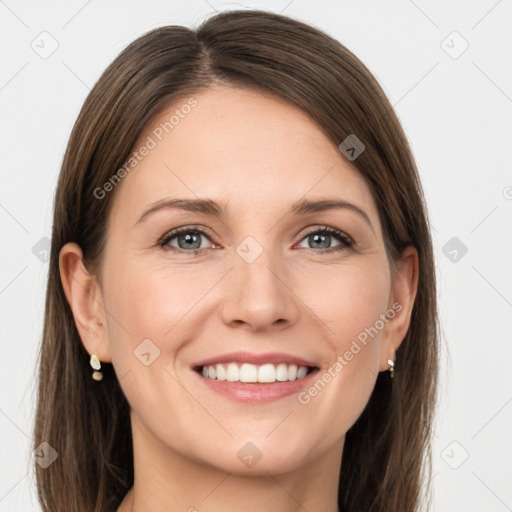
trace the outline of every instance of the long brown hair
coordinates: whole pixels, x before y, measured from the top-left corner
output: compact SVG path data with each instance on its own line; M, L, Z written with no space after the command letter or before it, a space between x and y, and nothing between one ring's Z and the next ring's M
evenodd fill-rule
M111 363L103 365L104 380L99 387L91 377L88 354L82 344L59 277L59 251L70 240L81 245L86 265L99 275L109 213L115 191L98 200L96 192L124 165L146 124L171 103L204 90L217 83L272 92L293 103L311 115L337 146L352 133L365 144L365 151L352 163L369 185L377 205L389 262L397 262L404 247L414 245L419 255L418 287L409 329L396 355L396 376L392 382L386 372L380 372L372 395L362 415L347 433L342 458L338 503L343 512L413 512L424 504L431 460L430 445L438 365L438 325L435 271L426 205L418 173L405 135L389 101L368 69L344 46L320 30L286 16L255 10L221 12L205 21L196 31L182 26L166 26L152 30L129 45L102 74L85 101L73 129L65 152L55 197L51 253L38 378L38 399L33 448L46 440L59 456L46 470L35 463L38 496L44 512L115 511L134 481L133 454L129 407Z

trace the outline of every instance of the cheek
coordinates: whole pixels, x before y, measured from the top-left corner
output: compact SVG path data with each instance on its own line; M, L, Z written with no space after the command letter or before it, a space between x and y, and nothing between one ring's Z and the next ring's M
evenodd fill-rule
M178 347L184 330L187 331L194 326L190 325L201 306L201 301L222 275L222 270L210 266L206 269L200 266L170 265L154 264L150 258L144 264L118 260L117 265L105 265L110 270L104 274L108 276L104 286L108 293L105 306L110 314L109 325L109 336L113 351L117 353L133 351L144 339L151 339L161 351L163 356L171 355Z
M386 312L390 291L390 278L386 264L376 258L367 258L366 261L354 260L335 268L329 267L308 276L300 283L301 290L298 294L317 316L323 321L331 343L337 354L347 349L352 340L379 321L380 315ZM364 334L359 337L364 341ZM315 282L315 286L310 285Z
M189 339L194 339L194 331L200 323L194 321L201 305L201 300L219 278L209 273L194 271L193 267L133 263L129 261L122 263L118 260L116 265L106 266L110 271L106 273L105 288L108 292L105 305L109 312L108 331L112 361L124 392L134 410L143 418L163 418L166 413L162 408L163 398L155 391L165 389L183 409L191 401L186 394L177 399L180 388L167 372L174 374L173 366L180 351ZM173 412L173 406L169 405L168 411Z
M315 281L319 286L302 295L308 304L315 304L312 308L319 318L329 327L325 329L325 338L329 346L329 361L318 377L320 381L304 398L305 402L320 392L325 398L318 401L318 405L338 404L341 418L348 420L347 426L361 412L371 393L379 370L381 339L386 323L382 319L386 314L390 290L390 284L387 263L373 260L371 264L363 265L358 262L341 268L333 273L331 268L328 273L317 275ZM345 411L352 411L356 416L348 418Z
M385 314L389 296L389 284L385 278L386 272L373 272L368 269L353 268L324 281L324 293L310 296L312 301L316 300L316 312L319 318L327 319L329 328L325 330L325 339L329 347L329 359L320 371L311 386L298 396L298 401L304 408L304 412L312 415L325 423L337 427L327 432L313 431L310 440L311 444L319 443L317 449L325 449L352 426L363 411L372 393L379 370L382 324L381 315ZM291 431L286 435L293 436Z

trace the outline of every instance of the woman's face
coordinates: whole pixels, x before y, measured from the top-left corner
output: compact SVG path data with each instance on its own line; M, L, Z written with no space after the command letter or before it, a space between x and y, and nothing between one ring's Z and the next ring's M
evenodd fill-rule
M172 454L236 473L281 472L296 468L342 446L344 435L364 409L379 373L402 339L392 328L399 314L387 260L378 215L369 187L338 149L303 111L279 99L246 90L216 87L195 96L195 107L183 108L188 98L172 106L147 127L135 149L146 145L148 151L139 151L140 160L116 187L102 269L102 288L105 316L104 359L111 360L132 410L132 427L137 446L168 456ZM355 206L324 209L306 204L321 201L344 201ZM204 372L224 380L203 377L201 365L212 362ZM169 203L178 199L191 202L183 207ZM301 366L314 367L303 379L303 372ZM165 125L177 109L181 114Z

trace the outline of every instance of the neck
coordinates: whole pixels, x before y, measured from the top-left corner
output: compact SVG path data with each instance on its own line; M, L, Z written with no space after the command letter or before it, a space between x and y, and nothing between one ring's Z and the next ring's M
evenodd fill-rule
M320 512L338 512L337 500L341 458L343 447L343 438L314 460L304 462L302 466L283 472L275 473L255 465L249 474L230 472L183 455L163 445L148 432L132 413L132 429L134 448L134 485L125 497L117 512L166 512L170 510L180 510L188 512L200 512L204 510L211 512L253 512L270 509L275 512L295 512L299 510L314 510Z

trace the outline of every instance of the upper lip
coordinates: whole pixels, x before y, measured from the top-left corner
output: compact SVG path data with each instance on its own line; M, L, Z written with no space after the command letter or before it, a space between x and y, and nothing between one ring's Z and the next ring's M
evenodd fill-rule
M273 364L285 363L289 365L294 364L298 366L316 367L315 363L293 355L285 353L277 352L256 354L242 351L238 351L225 354L206 359L196 363L192 366L195 368L217 364L234 362L243 363L247 363L255 365L260 365L268 363Z

